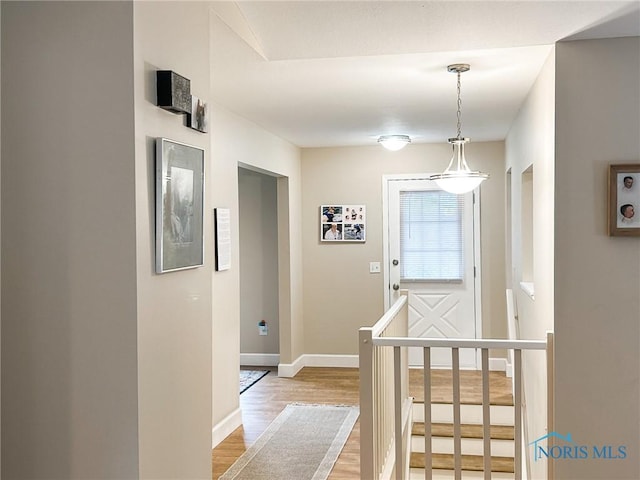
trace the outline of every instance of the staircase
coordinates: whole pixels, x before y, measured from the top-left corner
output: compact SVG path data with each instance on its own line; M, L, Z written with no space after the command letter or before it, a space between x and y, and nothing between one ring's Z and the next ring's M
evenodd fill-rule
M514 479L514 412L510 381L502 372L490 372L492 386L490 411L491 425L490 429L491 443L491 479ZM461 403L460 407L461 423L461 466L463 479L484 479L484 448L482 420L483 412L481 401L481 372L461 372ZM432 385L431 426L432 478L436 480L454 479L454 442L453 407L451 399L450 371L434 370L432 374ZM410 390L418 396L414 403L410 463L410 480L425 479L425 442L424 405L420 392L421 388ZM410 385L415 385L415 377L422 375L422 370L410 373L411 381Z
M397 480L424 478L492 479L509 478L521 480L523 455L522 434L522 351L545 351L547 366L547 430L554 431L553 391L554 351L553 332L548 332L546 340L458 339L408 337L408 291L402 290L398 299L373 326L359 328L360 429L360 479L393 478ZM431 348L445 348L451 352L451 370L408 369L408 348L421 348L425 365L431 365ZM489 353L492 349L508 350L512 362L514 399L512 395L511 381L502 373L489 371ZM481 371L460 370L460 349L473 349L480 354ZM420 424L421 412L426 413L427 433L433 424L438 424L437 438L421 435L419 425L412 436L413 422ZM548 479L554 479L553 462L547 462ZM420 448L420 436L429 439L430 448ZM429 408L412 407L412 403L423 402L426 397ZM502 438L509 435L509 429L498 428L513 426L514 441ZM485 439L477 439L479 424L487 434ZM422 467L430 463L436 467L426 471ZM452 439L450 425L454 425L455 432ZM492 452L490 457L483 454L488 450ZM483 449L477 448L480 441Z

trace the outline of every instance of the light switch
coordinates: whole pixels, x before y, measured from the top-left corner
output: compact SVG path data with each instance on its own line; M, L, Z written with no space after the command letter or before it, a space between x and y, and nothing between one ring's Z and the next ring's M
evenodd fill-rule
M370 273L380 273L381 271L381 267L380 262L370 262Z

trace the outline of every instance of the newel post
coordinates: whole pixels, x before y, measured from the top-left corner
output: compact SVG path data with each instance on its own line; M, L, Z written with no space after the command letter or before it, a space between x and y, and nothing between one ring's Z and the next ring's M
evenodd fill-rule
M373 359L372 329L368 327L364 327L359 330L359 368L360 390L360 474L361 480L369 480L377 477L375 470L375 462L374 445L375 441L374 430L373 382Z

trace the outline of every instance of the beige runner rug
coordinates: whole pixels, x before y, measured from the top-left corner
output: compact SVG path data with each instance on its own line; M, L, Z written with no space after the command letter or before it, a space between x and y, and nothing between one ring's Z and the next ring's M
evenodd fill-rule
M347 406L289 404L251 447L221 476L219 480L325 480L331 471L359 415L359 407Z

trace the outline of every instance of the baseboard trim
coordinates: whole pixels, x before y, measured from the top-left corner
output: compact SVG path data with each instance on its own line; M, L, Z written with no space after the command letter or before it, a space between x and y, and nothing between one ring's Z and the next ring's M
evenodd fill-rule
M299 357L291 364L278 363L278 376L290 378L295 376L303 367L319 367L342 368L359 368L359 359L358 355L340 355L318 354L304 354ZM507 372L507 376L511 376L511 365L507 363L507 360L503 358L489 358L489 371L500 371Z
M303 360L304 355L297 358L294 362L290 364L286 364L280 363L278 365L278 377L291 378L293 377L305 366Z
M280 359L280 354L271 354L249 353L240 353L240 364L243 366L278 366Z
M489 370L492 371L501 371L506 372L507 370L507 360L503 358L489 358Z
M338 355L316 354L304 354L299 357L291 364L278 364L278 376L290 378L295 376L303 367L319 367L342 368L359 368L359 359L358 355Z
M513 376L513 366L512 364L507 362L506 365L506 375L508 378L512 378Z
M242 425L242 418L241 409L238 408L213 427L212 432L212 448L214 448L220 443L237 428Z
M305 366L316 367L325 367L348 368L359 368L359 359L358 355L338 355L316 354L308 354L304 355L305 359Z

